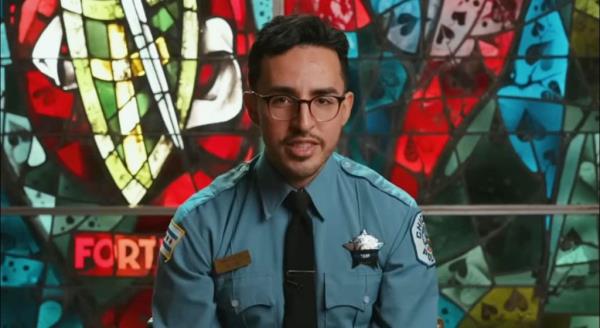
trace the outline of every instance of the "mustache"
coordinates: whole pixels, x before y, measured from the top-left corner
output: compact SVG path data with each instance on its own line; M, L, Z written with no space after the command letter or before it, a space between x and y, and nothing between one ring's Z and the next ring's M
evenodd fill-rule
M324 140L320 137L316 135L312 134L291 134L293 135L286 136L282 141L283 144L288 144L293 142L297 139L302 139L304 140L309 139L314 141L320 144L324 144Z

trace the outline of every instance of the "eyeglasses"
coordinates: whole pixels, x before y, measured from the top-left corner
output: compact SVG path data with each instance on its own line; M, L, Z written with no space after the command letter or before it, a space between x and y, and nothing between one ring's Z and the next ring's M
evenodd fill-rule
M262 99L267 105L268 112L273 119L280 120L290 120L295 118L299 115L300 105L303 103L307 103L311 114L316 121L321 122L329 121L335 118L339 112L342 103L345 99L345 96L323 95L317 96L308 100L302 99L289 95L264 95L251 91L245 91L245 93L255 95Z

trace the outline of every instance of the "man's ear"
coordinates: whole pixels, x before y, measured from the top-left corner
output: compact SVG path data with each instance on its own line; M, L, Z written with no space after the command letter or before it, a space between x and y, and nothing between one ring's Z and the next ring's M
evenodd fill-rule
M350 117L352 112L353 104L354 100L354 96L353 92L349 91L345 94L346 99L343 102L340 109L340 113L342 120L342 126L346 124Z
M257 97L250 93L244 93L243 98L246 109L247 108L250 119L251 118L252 122L258 126L260 126L260 117L258 111Z

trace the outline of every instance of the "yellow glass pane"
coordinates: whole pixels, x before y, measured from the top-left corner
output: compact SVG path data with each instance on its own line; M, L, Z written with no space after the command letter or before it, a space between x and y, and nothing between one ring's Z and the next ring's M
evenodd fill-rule
M134 98L135 92L132 81L117 81L115 86L116 88L117 107L122 108L130 101Z
M162 1L160 0L146 0L147 3L151 6L153 6Z
M109 171L118 188L122 190L129 183L132 178L132 176L125 166L123 162L116 151L114 151L109 154L105 161L105 164Z
M576 0L576 8L581 11L585 12L591 16L596 18L596 19L600 18L600 6L598 2L593 0Z
M107 125L91 74L90 70L89 61L86 59L73 59L73 63L75 70L79 91L81 96L88 120L91 124L92 130L95 134L105 134L109 131Z
M533 288L508 288L502 287L493 289L486 295L471 309L470 314L482 327L514 327L516 323L524 324L536 322L539 306L539 299L535 297Z
M136 179L132 179L128 185L122 190L122 193L130 205L136 205L143 197L147 191Z
M135 133L135 130L140 121L139 113L137 107L137 100L134 96L123 108L119 110L118 114L121 134Z
M84 0L82 3L83 14L90 18L101 20L113 20L120 19L124 17L124 13L119 0Z
M103 159L106 159L111 152L114 151L115 147L113 142L110 136L108 135L100 135L96 134L95 136L94 134L94 139L101 155Z
M123 25L119 24L116 24L108 24L108 34L111 54L111 58L120 59L126 58L128 53L125 34L125 29Z
M112 60L113 77L115 81L123 81L131 79L132 75L131 66L130 68L129 61L125 59L119 59L117 60Z
M145 74L143 64L139 56L139 53L135 53L130 56L131 60L131 67L133 75L137 77L146 75Z
M165 161L169 155L173 147L171 140L162 135L159 140L150 154L148 158L148 162L153 179L158 176Z
M153 178L150 171L150 168L147 162L141 167L141 168L135 177L146 189L150 188L153 182Z
M197 1L195 0L184 0L183 3L184 8L193 10L194 11L198 10L197 9Z
M162 37L157 38L155 42L159 52L162 64L167 64L169 61L170 57L166 43L164 37L160 36Z
M127 168L128 168L130 172L137 173L140 169L147 159L147 155L145 149L141 128L139 124L138 124L132 133L131 133L124 138L123 143Z
M65 9L73 12L78 14L82 14L82 10L81 1L79 0L61 0L60 3L61 3L61 7Z
M102 59L92 58L90 61L91 70L93 77L106 81L113 81L113 76L111 64L111 61Z
M81 19L81 15L72 13L68 11L63 11L63 20L65 25L66 37L69 48L69 51L73 59L74 58L87 58L88 56L82 18Z

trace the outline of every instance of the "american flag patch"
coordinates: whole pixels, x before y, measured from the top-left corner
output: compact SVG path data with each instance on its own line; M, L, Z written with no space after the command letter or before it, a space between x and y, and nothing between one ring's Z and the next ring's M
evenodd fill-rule
M171 257L175 247L178 244L185 234L185 230L181 227L172 219L168 227L164 238L161 245L160 252L163 256L166 263Z

